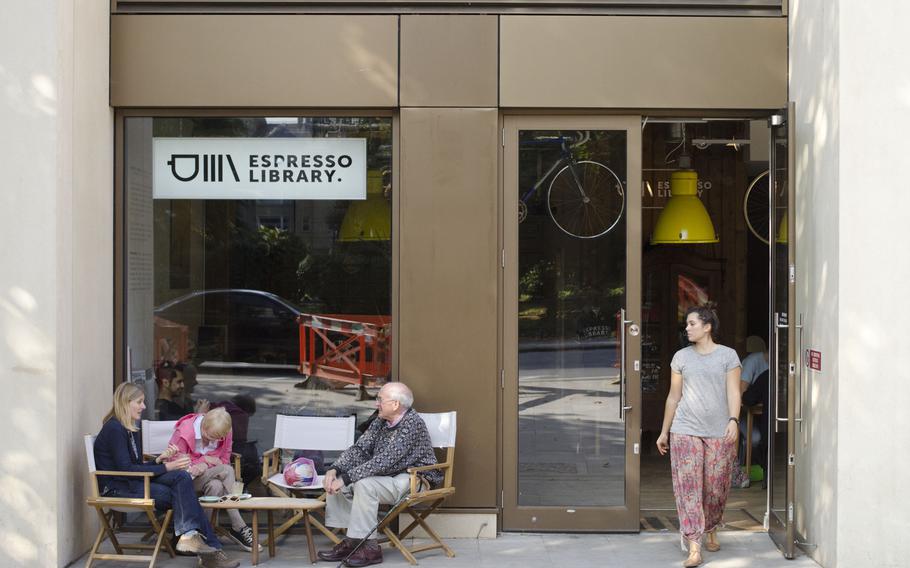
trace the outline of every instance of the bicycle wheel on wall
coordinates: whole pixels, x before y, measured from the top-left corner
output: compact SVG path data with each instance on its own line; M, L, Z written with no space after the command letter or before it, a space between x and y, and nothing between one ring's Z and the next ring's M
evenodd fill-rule
M563 167L554 177L549 187L547 198L547 207L548 213L556 225L568 235L579 238L596 238L609 232L620 220L624 209L625 197L622 183L618 176L609 168L597 162L585 160Z

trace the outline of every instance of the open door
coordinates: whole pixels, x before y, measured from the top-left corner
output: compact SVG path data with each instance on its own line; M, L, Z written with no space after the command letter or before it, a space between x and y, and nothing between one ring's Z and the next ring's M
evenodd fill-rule
M774 190L769 192L770 199L769 234L776 238L769 239L771 279L770 295L771 327L769 337L773 340L769 351L771 420L769 451L768 527L770 535L785 557L793 559L795 552L795 470L797 466L796 433L802 418L797 415L801 368L800 361L799 334L801 326L800 318L797 314L795 287L797 275L795 261L795 206L793 163L794 106L792 102L787 110L771 117L770 168Z
M506 116L503 134L503 481L503 531L639 531L640 384L641 176L641 117Z

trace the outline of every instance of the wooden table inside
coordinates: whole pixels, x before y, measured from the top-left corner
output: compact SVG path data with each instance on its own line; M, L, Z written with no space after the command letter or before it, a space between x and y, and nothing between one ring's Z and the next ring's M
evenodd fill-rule
M302 510L308 545L308 549L311 563L316 563L316 554L309 517L309 511L325 508L325 502L316 499L273 497L253 497L248 499L233 501L229 500L211 503L201 502L202 507L206 509L217 510L235 509L252 511L252 529L253 533L252 564L257 565L259 561L259 544L258 511L267 511L269 557L275 557L275 547L273 511L278 510Z

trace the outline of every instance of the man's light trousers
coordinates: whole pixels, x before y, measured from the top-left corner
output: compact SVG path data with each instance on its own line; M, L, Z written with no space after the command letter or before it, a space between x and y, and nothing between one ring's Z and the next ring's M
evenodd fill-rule
M340 528L347 527L347 538L361 539L367 536L377 523L378 509L380 504L395 504L410 491L410 476L406 472L392 477L383 476L367 477L345 487L334 495L326 495L326 523L329 527ZM378 538L375 534L370 538Z

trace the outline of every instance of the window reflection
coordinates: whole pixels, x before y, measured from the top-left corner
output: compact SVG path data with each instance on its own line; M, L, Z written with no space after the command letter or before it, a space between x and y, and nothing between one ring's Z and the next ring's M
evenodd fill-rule
M392 130L390 118L360 117L291 117L287 118L130 118L125 121L126 340L131 377L146 381L147 398L154 400L162 389L155 384L156 369L171 363L189 365L195 380L184 380L183 392L175 396L188 412L199 399L234 404L236 426L249 425L242 438L258 445L258 452L271 447L276 412L368 416L374 408L367 395L388 378L391 361L391 268ZM268 184L261 185L263 199L154 199L153 194L153 146L155 138L341 138L366 140L365 199L269 199ZM149 418L154 420L154 405L149 404Z

